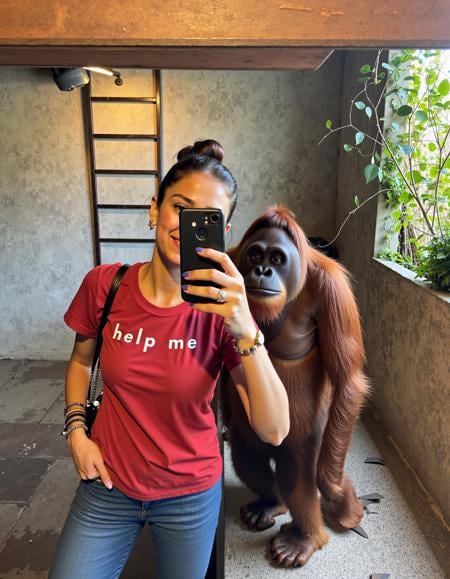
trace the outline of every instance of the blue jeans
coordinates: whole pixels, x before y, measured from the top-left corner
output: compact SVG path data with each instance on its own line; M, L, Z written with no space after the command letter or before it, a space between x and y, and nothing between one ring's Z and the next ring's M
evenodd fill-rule
M86 481L81 479L60 537L48 579L111 579L119 577L140 532L145 523L149 524L154 547L158 579L204 579L210 558L218 520L222 491L221 479L210 489L197 493L174 498L149 501L141 501L130 498L115 488L108 490L99 479Z

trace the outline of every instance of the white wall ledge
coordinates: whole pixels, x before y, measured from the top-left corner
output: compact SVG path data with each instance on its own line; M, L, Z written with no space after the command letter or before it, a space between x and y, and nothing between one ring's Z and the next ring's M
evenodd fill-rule
M381 269L387 269L393 271L401 277L435 296L439 299L444 301L450 304L450 294L443 291L438 291L431 288L430 283L422 278L417 277L415 273L405 267L394 262L374 257L372 258L373 262Z

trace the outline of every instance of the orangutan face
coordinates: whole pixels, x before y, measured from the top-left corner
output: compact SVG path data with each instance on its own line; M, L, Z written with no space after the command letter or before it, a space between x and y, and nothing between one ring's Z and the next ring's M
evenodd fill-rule
M251 236L243 246L237 260L237 266L244 278L249 304L253 314L258 321L268 322L277 318L283 310L286 304L297 296L300 290L301 268L301 260L296 246L284 230L277 228L270 227L260 229Z

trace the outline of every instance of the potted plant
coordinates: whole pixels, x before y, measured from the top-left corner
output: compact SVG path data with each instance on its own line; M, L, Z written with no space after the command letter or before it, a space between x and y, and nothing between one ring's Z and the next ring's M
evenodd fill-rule
M351 129L353 142L344 143L345 153L356 153L367 159L364 169L365 184L378 180L380 187L377 192L364 198L355 195L355 207L340 228L339 233L347 220L359 207L380 194L384 194L390 213L386 228L387 232L386 247L380 257L398 262L427 279L435 289L450 291L450 217L450 82L449 78L450 58L444 58L445 51L435 50L409 50L392 51L386 61L386 53L379 51L373 64L363 64L358 81L362 85L351 101L348 123L334 129L331 119L325 122L328 132L322 140L338 130Z

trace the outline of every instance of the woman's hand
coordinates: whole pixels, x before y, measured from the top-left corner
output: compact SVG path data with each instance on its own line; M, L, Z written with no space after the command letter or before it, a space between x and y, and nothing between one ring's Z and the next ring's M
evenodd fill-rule
M102 454L98 445L86 436L85 432L80 429L76 429L69 435L68 439L75 467L82 479L85 480L94 479L100 477L104 485L111 490L112 482L103 460Z
M232 370L231 374L249 421L254 430L262 440L276 446L280 445L289 432L289 405L285 388L276 372L265 348L259 348L251 355L241 357L241 363ZM192 306L203 312L219 314L224 318L224 324L229 333L238 341L241 348L248 348L254 344L256 332L255 323L248 305L243 277L227 254L210 248L201 251L201 255L216 262L222 266L223 272L214 269L192 270L184 277L187 287L182 289L190 294L213 299L224 298L217 303L197 303ZM192 280L205 280L217 284L219 288L212 286L194 286L188 283Z
M220 314L224 319L224 323L227 330L235 339L247 339L252 342L255 336L255 325L248 305L243 277L227 254L213 249L209 248L199 251L200 255L216 262L222 266L223 272L213 269L199 269L182 273L186 284L182 289L189 294L214 299L220 298L220 289L224 291L223 302L213 303L200 303L192 305L196 309L208 313ZM195 286L188 283L193 280L204 280L212 282L221 287L207 286Z

